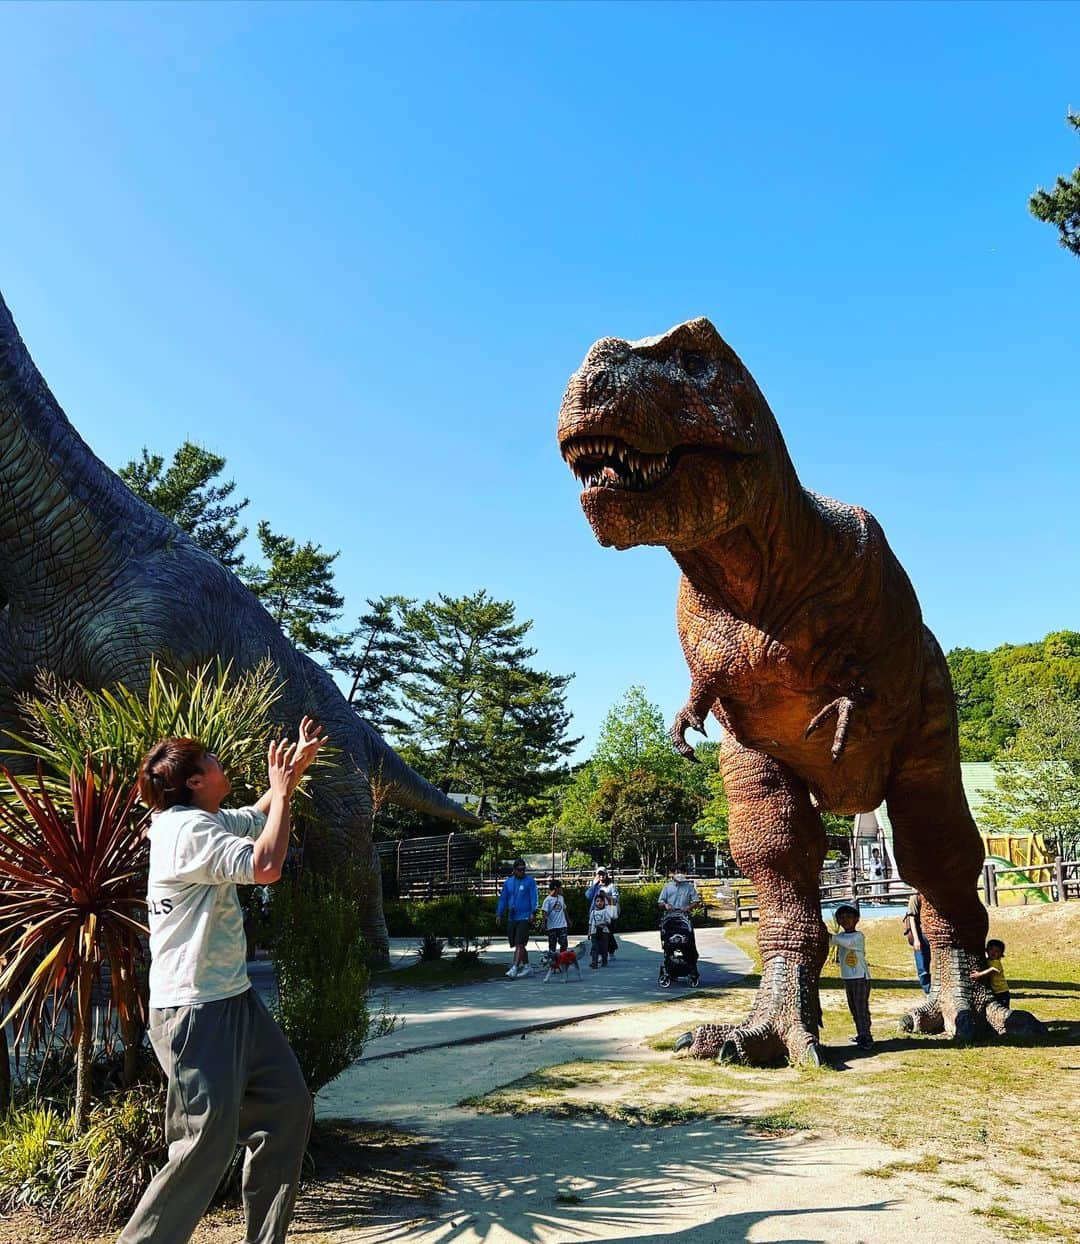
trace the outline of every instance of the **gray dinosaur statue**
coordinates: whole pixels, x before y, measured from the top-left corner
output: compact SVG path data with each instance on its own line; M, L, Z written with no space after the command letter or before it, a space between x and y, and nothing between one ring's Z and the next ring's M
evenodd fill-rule
M316 814L328 834L329 860L350 858L360 865L370 946L377 955L385 954L387 943L379 870L372 847L372 777L392 801L427 814L468 823L481 823L405 764L376 731L351 708L327 672L291 644L261 604L239 580L170 521L138 498L97 458L73 428L30 357L4 301L0 298L0 747L5 745L5 728L18 728L14 696L31 688L39 668L95 689L123 682L133 689L146 686L151 654L176 667L190 668L217 657L243 671L270 656L283 678L286 689L274 712L289 729L306 713L318 717L342 752L344 763L312 788Z

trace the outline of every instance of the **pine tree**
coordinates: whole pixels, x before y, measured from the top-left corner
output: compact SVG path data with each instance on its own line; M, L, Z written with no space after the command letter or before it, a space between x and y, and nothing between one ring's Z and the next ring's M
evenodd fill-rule
M1029 199L1029 212L1039 220L1055 225L1059 232L1059 244L1080 258L1080 167L1076 167L1069 178L1058 176L1053 189L1048 191L1039 187ZM1080 114L1069 111L1066 118L1068 124L1080 132Z
M325 553L320 545L309 542L299 544L293 539L273 532L267 521L260 521L256 530L265 564L249 570L245 576L248 585L292 641L304 651L326 655L332 659L339 655L348 638L327 629L340 617L344 601L335 588L333 564L340 553Z
M225 458L186 440L175 452L167 470L163 455L151 455L145 446L139 459L128 461L117 473L131 491L174 522L201 547L230 569L240 571L244 564L238 549L248 530L238 524L238 516L249 503L247 498L231 500L235 490L234 480L215 483L227 464Z
M348 635L341 649L331 660L331 667L347 675L350 680L346 698L357 712L381 732L389 730L404 732L406 728L399 703L399 685L405 676L416 672L413 644L403 631L403 616L416 602L403 596L393 595L367 600L368 612L360 616L356 629Z
M566 738L570 717L563 701L569 678L538 671L528 664L536 652L522 642L533 623L515 621L514 603L496 601L482 590L456 599L444 595L403 612L404 633L414 653L417 668L403 680L401 696L421 768L442 790L458 789L473 795L481 816L489 813L494 800L502 821L523 817L529 804L549 789L554 771L580 740Z

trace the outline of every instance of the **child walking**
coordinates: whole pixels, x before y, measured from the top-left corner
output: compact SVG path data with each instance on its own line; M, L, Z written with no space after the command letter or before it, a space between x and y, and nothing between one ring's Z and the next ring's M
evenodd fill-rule
M865 937L856 928L859 918L858 908L844 903L834 912L841 931L830 936L830 945L836 948L837 958L850 1012L856 1024L856 1035L852 1042L862 1049L870 1049L873 1045L869 1007L871 980L865 954Z
M561 883L556 878L549 883L549 895L542 905L542 924L547 933L549 951L553 954L558 950L566 951L568 947L568 925Z
M972 980L985 980L993 995L994 1000L1007 1008L1010 1007L1011 996L1009 986L1003 970L1002 960L1005 955L1005 943L998 939L990 939L986 944L987 967L979 971L973 971L969 974Z
M595 969L599 966L608 967L609 946L608 945L609 929L613 916L613 909L608 903L605 895L601 892L596 895L589 921L589 933L592 939L590 966Z

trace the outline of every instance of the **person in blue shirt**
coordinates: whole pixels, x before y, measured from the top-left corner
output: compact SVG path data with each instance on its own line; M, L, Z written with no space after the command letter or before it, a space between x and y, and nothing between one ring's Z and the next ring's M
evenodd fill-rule
M514 950L514 962L506 974L509 979L514 979L533 975L533 970L529 963L527 946L532 924L538 905L537 885L534 878L526 874L526 863L521 857L514 861L513 871L503 884L496 910L496 922L506 913L508 939Z

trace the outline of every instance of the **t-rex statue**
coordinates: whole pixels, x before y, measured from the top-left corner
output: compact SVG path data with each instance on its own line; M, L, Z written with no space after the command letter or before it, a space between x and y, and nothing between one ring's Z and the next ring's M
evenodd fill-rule
M14 696L31 688L39 668L95 689L123 682L132 689L146 686L152 654L173 667L192 668L218 656L239 672L270 656L282 677L285 690L274 711L280 725L292 728L304 713L318 717L342 755L342 762L312 786L313 803L329 846L321 867L345 857L358 863L363 886L369 944L376 957L386 953L387 933L382 911L380 872L371 845L372 781L376 781L389 799L428 814L471 823L480 823L405 764L374 729L351 708L327 672L291 644L261 604L240 581L171 522L137 497L95 456L68 421L27 352L4 300L0 300L0 605L0 748L5 727L18 730Z
M940 647L923 622L914 590L869 512L809 492L801 486L772 412L749 372L709 321L701 317L639 342L606 337L594 344L568 383L557 426L561 454L584 485L581 506L603 546L663 545L682 569L677 605L677 627L691 675L691 692L671 731L678 751L693 756L684 736L712 711L723 730L719 761L729 802L731 854L758 891L763 975L754 1007L744 1024L705 1024L676 1043L681 1053L765 1064L785 1055L795 1062L820 1062L818 980L829 946L820 908L819 874L826 848L820 810L849 815L888 804L899 872L924 897L922 925L932 946L934 981L930 997L904 1018L906 1030L970 1039L984 1023L998 1033L1038 1032L1041 1025L1026 1012L1006 1010L970 972L984 966L988 917L976 890L985 853L961 787L956 714L950 676Z

